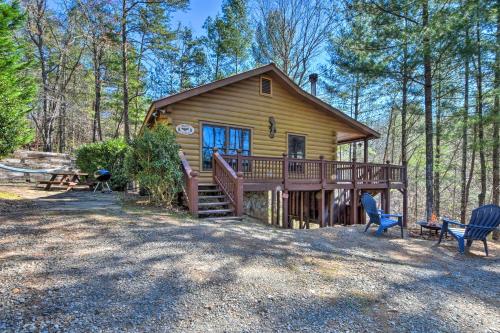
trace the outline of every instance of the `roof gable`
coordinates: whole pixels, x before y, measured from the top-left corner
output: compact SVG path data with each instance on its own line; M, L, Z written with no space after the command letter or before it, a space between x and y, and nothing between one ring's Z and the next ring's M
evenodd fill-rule
M355 141L363 139L369 139L381 137L379 133L358 121L357 121L313 95L305 91L296 84L285 74L272 63L267 65L260 67L216 81L153 101L144 120L143 126L147 124L155 111L163 109L167 106L198 95L247 79L251 77L271 72L280 82L294 94L301 99L309 103L320 109L327 111L338 120L344 122L354 129L360 132L360 137L349 141Z

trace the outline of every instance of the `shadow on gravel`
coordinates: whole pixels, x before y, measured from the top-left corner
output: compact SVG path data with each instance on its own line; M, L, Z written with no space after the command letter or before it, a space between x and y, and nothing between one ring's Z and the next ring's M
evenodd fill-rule
M449 313L459 316L461 312L453 308L457 297L495 309L500 307L496 297L500 292L497 257L481 258L456 254L454 246L432 247L432 242L397 238L392 233L376 239L371 233L364 234L361 228L329 228L321 230L277 230L255 222L209 222L177 218L162 214L138 214L121 210L115 197L104 197L110 209L77 209L88 199L96 204L102 199L76 193L56 193L45 198L38 210L12 212L0 217L0 279L6 282L0 291L4 298L0 303L0 330L19 331L27 324L34 324L36 329L70 328L76 331L121 330L204 331L209 329L240 331L238 324L246 325L246 331L280 331L287 330L308 331L362 330L401 331L461 331L464 327L449 319Z

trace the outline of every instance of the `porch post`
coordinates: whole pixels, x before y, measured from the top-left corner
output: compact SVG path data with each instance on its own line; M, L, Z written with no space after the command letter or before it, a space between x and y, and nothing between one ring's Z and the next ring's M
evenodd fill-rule
M365 138L364 141L364 163L368 163L368 139Z
M325 175L326 175L325 164L324 156L322 155L319 156L320 160L320 180L322 188L323 188L326 186L326 182Z
M390 179L391 175L390 168L390 161L388 160L386 161L387 167L386 165L387 175L387 188L385 191L385 204L384 209L385 213L390 214Z
M283 167L282 172L284 191L287 191L288 187L288 174L289 170L288 163L288 155L285 153L283 153Z
M241 155L242 151L243 150L239 149L237 151L237 170L234 171L241 172L239 171L243 172L242 163Z

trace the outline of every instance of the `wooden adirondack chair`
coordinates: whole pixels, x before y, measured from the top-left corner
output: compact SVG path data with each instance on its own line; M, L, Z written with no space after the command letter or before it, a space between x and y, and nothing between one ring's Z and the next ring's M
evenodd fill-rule
M466 225L443 217L443 223L438 244L440 244L444 233L447 232L453 236L458 242L459 252L463 254L465 250L465 246L470 247L474 240L480 240L483 242L486 255L488 257L488 250L486 238L493 230L499 226L500 222L500 207L495 205L486 205L472 210L472 214L468 225Z
M368 193L363 193L361 197L361 202L364 209L369 217L369 221L365 229L365 233L367 231L371 224L375 224L379 226L376 235L378 236L391 227L399 225L401 229L401 238L403 238L403 216L400 214L384 214L382 210L378 210L377 208L375 199ZM396 218L398 220L391 219L391 217Z

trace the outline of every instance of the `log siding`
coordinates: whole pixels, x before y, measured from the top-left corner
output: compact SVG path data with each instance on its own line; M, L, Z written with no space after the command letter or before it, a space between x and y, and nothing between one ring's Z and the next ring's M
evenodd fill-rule
M336 150L337 132L356 132L329 114L300 99L288 90L276 80L272 80L273 88L273 96L264 96L260 94L260 76L256 76L192 97L169 106L169 112L157 120L160 122L167 122L175 126L182 124L190 124L195 130L194 135L181 135L176 133L178 142L181 146L193 170L200 172L200 182L212 182L212 172L201 170L201 134L202 124L206 123L245 128L251 129L251 139L252 155L263 156L280 156L287 151L288 133L294 133L306 136L306 158L317 159L321 155L330 160L336 160ZM269 119L272 115L275 119L277 130L273 139L269 137Z

